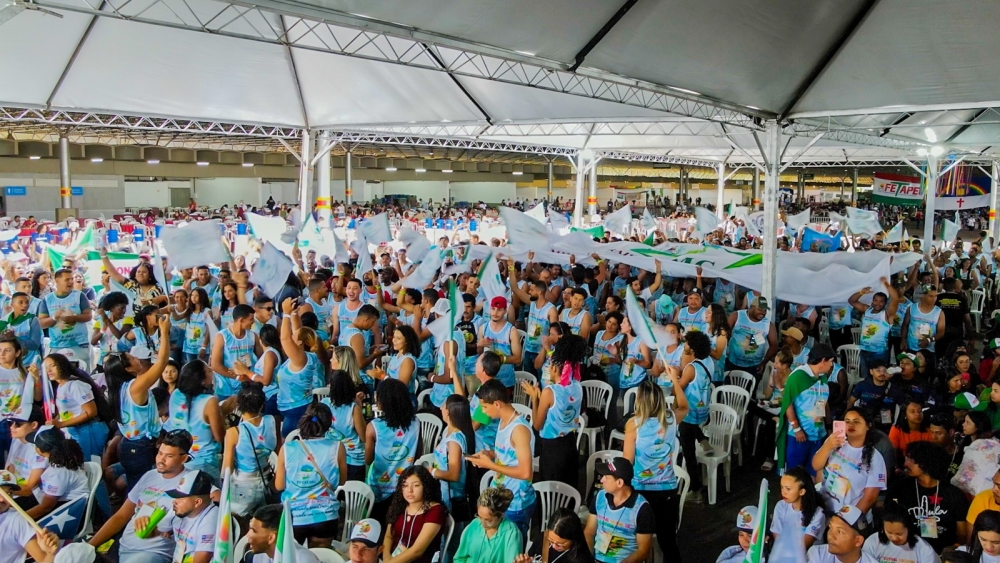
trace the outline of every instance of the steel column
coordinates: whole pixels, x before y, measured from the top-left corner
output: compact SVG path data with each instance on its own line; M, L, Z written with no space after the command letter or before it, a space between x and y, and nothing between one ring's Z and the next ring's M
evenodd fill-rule
M316 203L317 213L317 223L322 226L328 226L332 215L331 200L331 176L332 172L330 151L325 149L319 158L318 163L318 175ZM323 131L320 135L320 146L325 147L329 142L331 136L329 131Z
M758 204L759 206L760 186L760 170L755 165L753 168L752 200L752 206L755 211Z
M764 197L764 224L762 257L763 263L761 293L773 307L776 289L777 233L777 228L779 208L778 199L780 184L780 157L781 153L780 140L781 133L780 126L777 121L767 121L766 137L767 141L766 149L768 153L766 160L768 169L765 182Z
M552 203L553 200L554 169L553 163L550 159L547 168L547 200Z
M854 167L852 174L852 186L851 201L852 205L857 203L858 177L858 167Z
M309 203L310 199L309 195L312 178L312 166L313 148L315 137L315 133L310 130L302 130L302 146L300 156L300 184L299 188L300 220L304 223L310 212Z
M64 209L68 209L72 208L72 202L70 164L69 143L68 137L64 133L59 136L59 148L60 152L59 159L60 183L60 207Z
M598 214L597 193L597 183L596 160L591 160L588 164L589 169L588 172L588 213L591 217Z
M345 205L349 205L352 203L353 187L352 179L353 181L352 151L348 150L345 155Z
M720 162L717 166L717 205L716 214L721 219L725 219L724 204L725 169L725 162Z
M993 238L993 245L990 246L995 248L1000 230L998 230L998 222L996 217L998 201L998 192L1000 192L1000 188L998 188L998 180L1000 180L1000 166L997 161L993 161L991 167L992 189L991 188L989 219L989 233Z
M939 162L938 157L928 153L927 159L928 171L925 179L927 186L925 193L925 211L922 249L924 253L929 253L933 242L936 191L939 174Z
M802 171L800 170L798 174L797 183L797 200L800 205L805 201L805 191L804 176Z
M576 162L575 200L574 204L573 225L577 228L583 228L584 224L583 219L584 178L585 171L583 154L578 154Z

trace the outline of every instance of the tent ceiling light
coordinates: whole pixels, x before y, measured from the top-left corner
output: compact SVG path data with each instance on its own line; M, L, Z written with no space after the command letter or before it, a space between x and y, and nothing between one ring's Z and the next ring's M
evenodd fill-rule
M199 166L208 166L209 164L208 162L202 161L198 161L196 164Z
M694 91L689 89L671 86L670 88L679 92L680 92L696 96L701 96L702 94L696 91Z
M422 168L418 168L414 170L416 171L414 172L421 173L426 172L426 169Z
M39 160L42 158L39 156L29 156L29 160Z
M525 51L519 50L515 50L515 52L526 56L532 57L536 56L536 54L532 52Z
M453 173L453 170L449 169L445 169L447 170L442 170L443 173Z
M937 142L937 138L936 134L932 128L926 127L924 131L926 137L929 142L933 143Z
M92 158L91 161L93 163L99 163L103 162L104 159L102 158Z
M388 167L384 170L386 170L386 172L393 172L397 171L397 168L395 167Z
M512 175L523 175L523 172L521 171L514 171L513 170Z
M254 163L250 162L246 162L242 163L243 168L244 167L250 167L254 166Z
M930 150L930 154L934 156L938 156L943 155L945 151L943 147L938 145L934 145Z
M151 160L147 160L147 164L159 164L160 162L159 160L153 159L149 159Z
M928 153L927 149L923 148L920 148L916 151L919 156L926 156L929 154Z

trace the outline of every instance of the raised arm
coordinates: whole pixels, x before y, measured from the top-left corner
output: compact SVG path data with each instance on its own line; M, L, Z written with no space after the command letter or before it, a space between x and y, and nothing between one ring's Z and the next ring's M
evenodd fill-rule
M283 314L281 323L280 336L280 341L283 349L290 361L290 367L297 371L305 367L307 361L307 357L305 351L295 340L293 333L293 316L297 316L295 313L295 304L293 298L287 298L282 301L281 305Z
M158 327L161 343L156 362L145 372L138 376L129 388L130 399L137 405L144 405L148 399L148 392L159 379L170 358L170 346L163 344L169 342L170 320L168 315L164 315L158 318Z

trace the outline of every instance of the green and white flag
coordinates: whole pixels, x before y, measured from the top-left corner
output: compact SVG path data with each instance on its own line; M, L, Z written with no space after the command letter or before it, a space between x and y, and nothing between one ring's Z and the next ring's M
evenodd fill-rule
M91 223L78 238L72 242L68 249L68 253L72 254L80 250L95 248L95 229Z
M767 531L766 525L768 505L767 501L768 495L768 482L763 478L760 488L757 516L750 545L743 563L763 563L764 559L764 550Z
M296 563L295 543L291 510L287 500L283 505L283 509L279 524L276 541L273 563Z
M506 288L501 279L496 257L493 253L485 257L477 275L486 298L486 304L483 311L488 310L488 306L495 297L499 296L506 297Z
M439 317L427 325L427 329L433 336L435 343L444 342L448 340L454 340L459 341L460 339L456 337L456 325L464 309L464 303L461 298L454 280L449 280L446 290L446 301L449 305L449 309L448 313L439 315ZM464 342L464 336L461 341Z
M903 221L901 220L889 231L886 234L884 241L886 243L900 243L903 239Z
M631 287L627 287L626 296L626 315L637 336L648 347L659 352L661 357L666 356L664 351L666 344L666 333L664 328L653 323L639 304Z
M215 537L215 544L211 563L233 563L233 539L231 496L231 471L226 469L220 496L219 515Z

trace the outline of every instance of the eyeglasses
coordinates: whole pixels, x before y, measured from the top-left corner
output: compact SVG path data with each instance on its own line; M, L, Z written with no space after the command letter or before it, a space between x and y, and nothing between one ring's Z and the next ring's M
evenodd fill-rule
M270 307L263 307L262 310L270 312L274 311L275 308L272 306Z

